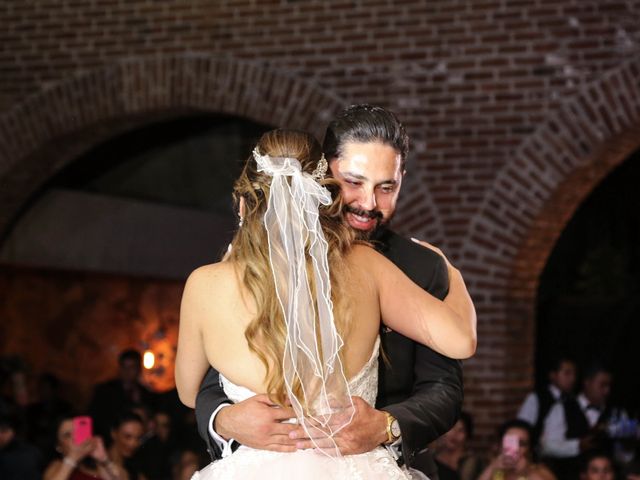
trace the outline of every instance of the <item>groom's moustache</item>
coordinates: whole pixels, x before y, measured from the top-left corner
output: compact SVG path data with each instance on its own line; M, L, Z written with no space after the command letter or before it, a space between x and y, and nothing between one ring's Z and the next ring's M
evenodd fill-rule
M381 220L383 217L381 212L376 210L363 210L347 205L344 207L344 211L347 212L352 213L359 216L365 216L374 219Z

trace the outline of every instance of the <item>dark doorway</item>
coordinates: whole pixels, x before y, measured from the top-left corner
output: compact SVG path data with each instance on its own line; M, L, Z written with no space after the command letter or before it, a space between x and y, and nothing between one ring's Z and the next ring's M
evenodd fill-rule
M614 378L611 403L622 406L637 415L640 411L640 363L638 355L640 348L640 150L629 158L598 185L578 209L560 237L540 278L537 309L537 384L543 384L551 361L557 355L568 354L577 361L579 368L594 360L602 362L612 370Z
M232 188L241 168L260 136L271 127L238 117L213 114L194 114L145 126L113 138L93 148L58 173L31 199L0 246L0 262L15 265L143 276L155 278L182 279L197 266L219 261L237 227L237 213L233 210Z

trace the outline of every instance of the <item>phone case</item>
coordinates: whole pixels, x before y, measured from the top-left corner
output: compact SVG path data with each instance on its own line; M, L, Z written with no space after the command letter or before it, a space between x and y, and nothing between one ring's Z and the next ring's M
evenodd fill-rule
M85 416L81 416L72 418L72 436L74 444L79 444L92 437L92 421L91 417Z

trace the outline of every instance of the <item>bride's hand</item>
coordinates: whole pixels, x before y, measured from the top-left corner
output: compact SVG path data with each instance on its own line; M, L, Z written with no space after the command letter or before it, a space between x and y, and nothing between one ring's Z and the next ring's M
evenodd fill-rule
M387 440L386 427L387 418L384 412L375 409L359 397L353 396L354 414L352 421L333 436L333 440L322 435L314 440L309 439L303 428L299 427L289 435L293 439L298 439L296 446L299 449L317 448L330 450L334 449L334 440L343 455L366 453L372 450Z

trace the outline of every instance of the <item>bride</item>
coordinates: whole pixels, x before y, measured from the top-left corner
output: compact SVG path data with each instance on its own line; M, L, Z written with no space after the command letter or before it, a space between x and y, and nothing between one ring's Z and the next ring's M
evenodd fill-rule
M263 135L233 188L242 221L224 261L199 268L190 275L183 294L175 375L180 399L192 408L200 385L210 364L218 371L227 396L237 402L259 393L268 393L276 406L292 406L296 417L285 421L302 424L309 437L318 440L318 448L289 453L257 450L241 445L232 455L215 462L194 475L194 479L232 478L236 479L283 478L302 474L306 478L409 478L409 474L397 466L391 452L383 446L361 455L341 456L337 448L326 447L335 433L350 422L354 406L350 396L359 396L372 405L376 399L380 323L451 358L467 358L476 351L476 314L460 273L449 264L450 293L442 302L412 283L395 265L366 244L354 242L352 231L343 222L337 183L324 178L328 165L315 138L303 132L276 129Z

